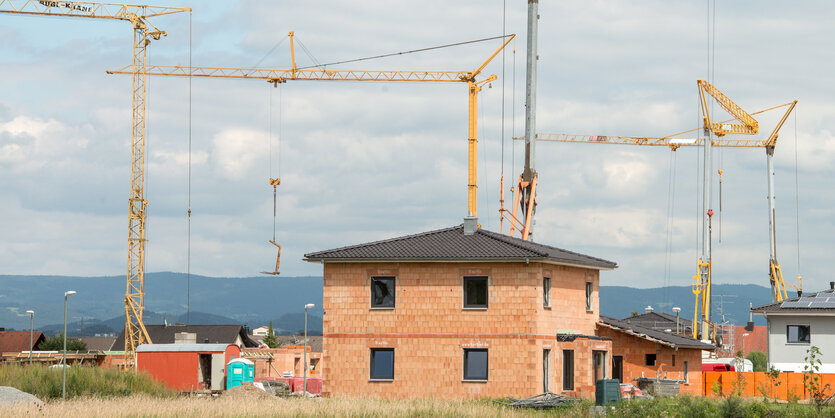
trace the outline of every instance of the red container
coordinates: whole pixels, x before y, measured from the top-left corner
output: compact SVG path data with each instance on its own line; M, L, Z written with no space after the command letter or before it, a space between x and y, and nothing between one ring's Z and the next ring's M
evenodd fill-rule
M321 394L322 388L322 377L307 377L307 392L315 394ZM300 392L304 390L304 377L292 377L292 383L291 388L292 392Z

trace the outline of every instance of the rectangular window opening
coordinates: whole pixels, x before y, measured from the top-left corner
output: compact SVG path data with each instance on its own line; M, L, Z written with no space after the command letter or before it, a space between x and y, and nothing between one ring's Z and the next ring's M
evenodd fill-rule
M543 349L543 389L544 393L550 392L550 378L551 374L550 369L551 368L550 364L551 350L549 349Z
M371 277L371 308L395 308L395 277Z
M593 283L591 282L586 282L586 310L589 311L593 311L592 306L593 306L592 302L593 294Z
M787 343L810 343L810 325L787 325Z
M645 357L645 365L648 366L655 366L656 364L656 354L652 353L654 354L646 354Z
M593 353L593 365L594 382L596 383L598 380L606 378L606 352L594 350Z
M689 373L688 375L689 370L689 366L688 361L684 361L683 363L684 375L684 381L685 383L689 383Z
M551 278L547 277L543 277L543 301L544 307L551 307Z
M488 349L478 348L480 349L474 349L464 348L464 374L463 379L470 381L488 381Z
M574 391L574 350L563 350L563 391Z
M370 348L370 380L394 380L394 348Z
M463 277L464 297L464 308L488 308L488 278L485 276L480 276L478 277Z

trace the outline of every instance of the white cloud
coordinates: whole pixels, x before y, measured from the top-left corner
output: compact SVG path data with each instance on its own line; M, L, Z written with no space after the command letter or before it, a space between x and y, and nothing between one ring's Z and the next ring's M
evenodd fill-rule
M211 158L216 165L218 176L229 180L240 180L255 168L255 164L265 160L264 151L267 134L256 130L243 128L232 128L219 133L212 139L213 147L211 153Z
M193 272L245 276L270 267L276 254L266 240L272 237L272 190L266 179L281 174L277 237L284 247L283 274L320 274L322 268L299 260L307 252L461 223L467 204L467 93L465 84L290 82L275 89L260 80L193 79L175 78L150 78L148 94L148 180L149 217L148 270L185 270L188 144L192 138L192 218ZM124 211L130 169L130 78L105 75L102 70L124 65L129 25L8 17L9 27L0 29L15 41L0 45L0 88L0 200L7 202L0 237L0 264L10 272L115 274L124 270ZM541 2L538 96L538 132L660 136L694 127L698 122L695 79L706 76L705 5L655 1L629 6L603 1ZM787 9L779 2L763 2L754 10L747 4L718 3L715 84L749 111L799 98L798 148L803 269L810 287L823 287L835 229L830 208L835 207L832 78L835 60L825 53L834 37L829 2L806 3ZM664 269L670 153L665 149L539 143L536 165L540 175L536 238L542 242L618 261L622 267L603 276L612 283L659 286ZM325 2L314 9L303 3L285 5L281 14L267 13L259 2L203 2L194 15L193 64L246 67L257 62L291 29L321 63L494 36L502 32L502 1L463 5L436 0L401 4ZM715 168L725 167L723 242L716 244L717 274L734 273L728 280L764 284L762 266L767 255L764 159L760 150L725 150ZM677 150L672 284L687 284L695 269L699 150ZM479 214L484 225L498 230L496 213L501 162L501 79L482 91L479 104ZM499 46L493 41L341 66L356 69L471 70ZM778 231L785 274L801 268L788 255L795 230L793 118L783 127L777 153ZM516 52L506 51L506 137L524 132L525 4L507 4L507 31L517 33ZM163 65L188 63L189 27L185 16L159 17L155 22L170 35L149 48L149 62ZM522 146L506 144L505 178L508 189L522 170ZM286 40L262 65L285 68L290 58ZM482 74L503 74L500 54ZM312 64L297 43L298 65ZM53 42L74 27L72 39ZM767 132L773 117L763 117L761 124ZM267 135L273 131L272 156Z

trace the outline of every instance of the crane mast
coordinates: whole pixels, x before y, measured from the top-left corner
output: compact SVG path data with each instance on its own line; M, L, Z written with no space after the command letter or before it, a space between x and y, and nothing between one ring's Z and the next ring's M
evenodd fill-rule
M696 297L696 308L694 312L694 338L698 338L716 340L710 319L712 261L711 246L711 186L712 182L711 151L713 147L747 147L764 148L766 152L768 177L769 243L770 252L769 263L769 274L773 301L778 302L787 299L786 286L793 287L800 293L802 289L802 278L797 276L797 285L785 284L776 255L776 227L773 155L779 131L797 104L797 100L749 114L712 85L703 80L697 80L704 121L703 127L662 137L584 135L543 133L537 134L537 141L654 146L665 146L674 151L681 147L703 147L704 157L703 201L705 210L703 214L703 238L697 273L693 278L693 291ZM727 134L752 135L758 133L759 127L758 121L752 116L782 107L788 108L769 136L763 139L750 139L728 138ZM712 97L734 118L720 122L712 121L707 104L707 95ZM690 133L702 128L705 134L704 138L681 137L681 135Z
M191 8L180 8L67 1L37 1L29 0L21 1L1 0L0 5L0 13L125 20L131 23L134 32L132 46L132 64L129 68L133 78L132 89L131 172L130 182L127 272L125 300L125 367L135 365L135 350L138 345L152 342L143 322L144 298L144 274L146 233L145 226L147 201L144 197L145 182L144 167L145 156L146 66L146 49L152 40L159 40L168 33L155 27L149 22L147 18L189 11Z
M528 0L527 21L526 78L525 138L525 163L523 171L518 180L514 195L512 212L504 208L504 177L501 178L500 187L500 232L504 234L504 221L508 220L510 226L509 235L513 236L517 228L523 240L529 240L533 232L534 218L536 206L536 192L538 177L535 167L536 123L536 87L538 54L537 49L538 27L538 0ZM522 213L517 215L520 208Z

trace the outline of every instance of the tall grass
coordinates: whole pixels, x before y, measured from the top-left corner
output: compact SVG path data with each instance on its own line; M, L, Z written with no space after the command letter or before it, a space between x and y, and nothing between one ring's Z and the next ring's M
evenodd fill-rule
M137 394L145 394L156 397L172 397L177 394L144 373L135 374L114 369L84 366L73 366L67 368L67 397L121 397ZM0 386L10 386L34 395L43 400L62 398L62 374L60 368L51 368L41 365L5 365L0 368Z

